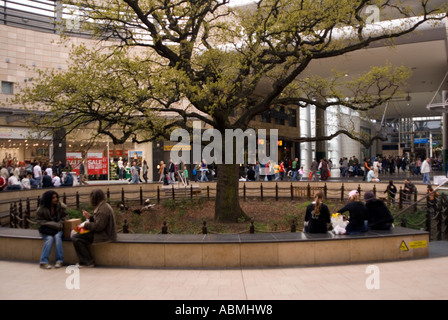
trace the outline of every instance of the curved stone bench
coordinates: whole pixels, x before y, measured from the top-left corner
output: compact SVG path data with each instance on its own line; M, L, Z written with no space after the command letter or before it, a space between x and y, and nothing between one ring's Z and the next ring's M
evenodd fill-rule
M97 266L147 267L162 268L168 267L179 268L227 268L273 266L301 266L376 262L429 257L429 232L398 227L390 231L371 231L357 235L311 234L298 232L294 233L225 234L189 235L167 234L119 234L116 242L96 245L91 247ZM0 259L9 260L33 261L38 263L43 243L37 230L0 228ZM78 261L71 241L63 241L65 263L74 264Z

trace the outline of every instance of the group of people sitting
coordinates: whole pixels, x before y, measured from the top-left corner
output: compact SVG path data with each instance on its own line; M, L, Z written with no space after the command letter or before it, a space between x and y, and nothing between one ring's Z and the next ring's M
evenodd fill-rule
M4 166L0 168L0 191L7 190L24 190L36 188L48 188L66 186L74 186L77 182L70 173L62 170L61 165L57 166L49 166L41 167L38 161L33 167L30 163L27 167L22 166L13 168Z
M344 234L353 234L366 232L370 229L375 230L390 230L393 226L393 218L391 213L385 203L381 199L376 199L374 193L369 191L364 194L364 202L362 202L358 190L354 190L349 193L348 203L336 212L342 214L348 212L349 216L345 225ZM312 233L326 233L331 225L331 215L328 206L322 202L324 195L322 191L318 191L315 195L314 202L309 205L306 210L304 226L304 231Z
M94 189L90 194L90 204L95 208L91 214L83 209L83 215L86 220L78 230L72 236L72 240L79 262L77 266L80 268L87 267L94 267L94 259L89 249L89 245L93 244L116 241L117 237L114 211L111 206L107 203L105 193L100 189ZM36 214L36 220L39 226L39 231L44 241L40 259L40 267L43 269L50 269L54 267L49 263L50 254L54 243L55 246L55 268L62 268L64 261L64 257L62 241L63 229L64 223L68 218L67 206L60 201L58 193L53 190L49 190L42 195L41 202Z

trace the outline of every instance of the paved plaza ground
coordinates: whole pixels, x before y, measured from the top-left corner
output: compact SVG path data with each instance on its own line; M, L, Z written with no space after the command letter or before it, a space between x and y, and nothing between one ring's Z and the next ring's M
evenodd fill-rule
M430 242L430 258L416 260L379 263L307 267L223 269L149 269L127 268L106 268L100 267L84 269L79 269L79 290L74 287L73 274L67 268L43 270L35 263L0 261L0 299L5 300L28 299L52 299L59 300L88 299L112 299L189 300L318 300L326 299L339 300L419 300L448 299L448 241ZM378 288L369 288L372 264L378 272Z

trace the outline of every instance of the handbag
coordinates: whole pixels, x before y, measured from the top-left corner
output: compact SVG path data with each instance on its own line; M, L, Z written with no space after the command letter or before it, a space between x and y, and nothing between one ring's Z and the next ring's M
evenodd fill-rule
M39 228L39 232L42 234L48 235L51 236L55 236L59 231L53 228L43 225L42 224Z

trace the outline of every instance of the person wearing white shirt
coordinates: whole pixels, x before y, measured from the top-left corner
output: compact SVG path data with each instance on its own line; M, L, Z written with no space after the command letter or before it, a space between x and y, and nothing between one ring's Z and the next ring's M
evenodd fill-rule
M61 185L61 181L60 177L55 174L54 175L52 179L52 182L54 187L60 187Z
M48 166L45 170L50 177L53 177L53 171L51 166Z
M38 161L35 166L33 168L33 172L34 178L36 182L35 182L39 189L42 185L42 170Z
M21 190L22 188L22 187L19 181L16 176L12 173L11 174L8 180L8 185L6 189L7 190Z
M379 180L375 175L375 174L374 170L369 170L367 174L367 182L378 182Z
M430 159L429 157L424 161L422 162L421 169L420 173L421 172L423 176L423 179L422 181L425 185L426 183L431 184L430 179L431 166L430 163Z
M30 179L31 175L29 174L27 174L21 181L22 189L26 189L27 190L31 189L31 183Z

